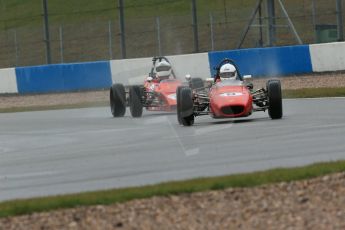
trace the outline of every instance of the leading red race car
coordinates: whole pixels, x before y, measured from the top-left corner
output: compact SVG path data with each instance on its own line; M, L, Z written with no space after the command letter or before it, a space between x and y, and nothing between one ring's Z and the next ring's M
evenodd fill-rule
M208 80L210 84L206 87L195 89L185 86L181 86L177 88L177 116L179 123L185 126L190 126L194 124L194 118L197 116L210 114L214 118L231 118L246 117L257 111L264 111L268 110L269 116L273 119L279 119L283 117L282 104L281 85L279 80L268 80L266 88L253 90L253 84L246 81L252 76L242 76L235 62L229 59L225 59L214 69L217 71L215 77Z
M125 115L127 105L129 106L132 117L141 117L144 107L150 111L176 111L176 90L178 86L182 85L181 81L177 79L169 61L166 57L154 57L152 60L152 67L150 72L143 85L133 85L128 87L127 93L123 84L113 84L110 90L110 103L112 115L115 117L121 117Z

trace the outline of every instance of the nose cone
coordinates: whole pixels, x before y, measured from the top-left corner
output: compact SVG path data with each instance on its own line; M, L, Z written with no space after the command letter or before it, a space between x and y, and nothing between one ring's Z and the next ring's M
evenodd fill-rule
M232 117L243 116L248 113L248 110L251 110L252 104L252 97L248 90L242 86L234 86L232 87L223 87L216 91L212 96L210 102L211 109L216 116L221 117Z

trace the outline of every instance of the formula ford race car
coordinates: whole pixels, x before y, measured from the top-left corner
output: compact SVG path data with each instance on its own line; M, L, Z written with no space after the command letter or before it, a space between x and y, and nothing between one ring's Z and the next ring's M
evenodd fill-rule
M214 69L217 71L215 77L207 79L208 85L204 87L193 89L187 86L179 86L176 93L177 97L177 114L178 122L185 126L190 126L194 124L194 117L204 115L210 115L214 118L231 118L246 117L257 111L268 111L269 116L273 119L279 119L283 117L282 104L281 85L279 80L268 80L265 88L253 90L253 84L247 81L252 75L242 76L233 60L225 59Z
M129 106L132 117L141 117L144 107L150 111L176 111L176 90L178 86L182 85L181 81L177 79L169 61L166 57L154 57L152 60L152 67L150 72L143 85L133 85L128 87L127 93L123 84L113 84L110 90L110 103L112 115L115 117L121 117L125 115L127 105Z

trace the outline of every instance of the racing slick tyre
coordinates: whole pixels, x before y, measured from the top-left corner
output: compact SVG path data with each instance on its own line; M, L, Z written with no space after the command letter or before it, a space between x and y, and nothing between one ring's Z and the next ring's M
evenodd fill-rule
M267 83L268 104L268 110L269 116L273 119L278 119L282 118L283 113L282 110L282 99L281 88L281 84L279 80L269 80Z
M178 95L177 98L177 115L179 123L183 125L184 126L190 126L194 124L194 113L193 109L192 90L188 87L179 87L177 90Z
M129 91L129 104L130 110L132 117L141 117L142 115L143 109L143 105L141 100L142 98L142 90L140 86L130 86Z
M121 84L113 84L111 88L110 89L110 102L111 112L114 118L115 117L122 117L125 115L126 109L126 95L124 86Z
M180 94L182 88L186 86L179 86L178 88L177 86L176 94L176 98L177 106L181 103L180 100L181 100L180 96L181 92ZM177 108L177 116L178 122L181 126L182 124L181 116L179 115L179 111Z
M202 79L200 78L191 78L190 85L191 88L194 89L199 89L204 87L204 83Z

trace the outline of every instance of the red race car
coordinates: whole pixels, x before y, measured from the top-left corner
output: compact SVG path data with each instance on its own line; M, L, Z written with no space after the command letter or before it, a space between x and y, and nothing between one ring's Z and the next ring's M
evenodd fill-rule
M123 84L113 84L110 90L110 103L112 115L115 117L121 117L125 115L127 105L129 106L132 117L141 117L144 106L149 111L176 111L176 90L178 86L182 85L181 81L177 79L169 61L166 57L154 57L152 60L152 67L150 72L143 85L133 85L128 87L127 93Z
M251 77L250 75L242 76L233 60L225 59L214 69L217 71L214 78L207 79L208 84L206 87L195 89L185 86L181 86L177 88L177 116L179 123L185 126L190 126L194 124L194 117L202 115L210 115L214 118L231 118L246 117L257 111L264 111L268 110L269 116L273 119L279 119L283 117L282 104L281 85L279 80L268 80L266 88L253 90L253 84L246 81Z

